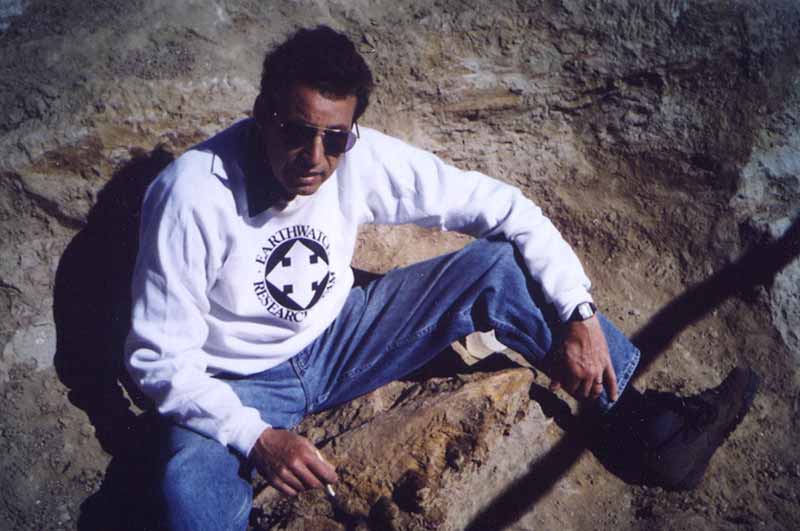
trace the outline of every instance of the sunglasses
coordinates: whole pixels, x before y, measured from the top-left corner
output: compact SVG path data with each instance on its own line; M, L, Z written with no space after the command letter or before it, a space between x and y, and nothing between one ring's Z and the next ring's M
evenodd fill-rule
M349 150L354 146L359 135L357 122L355 125L355 133L351 130L332 129L314 126L296 121L277 121L282 139L287 148L292 149L304 147L314 142L318 134L322 135L323 146L326 154L332 156L338 156ZM273 115L277 120L277 114Z

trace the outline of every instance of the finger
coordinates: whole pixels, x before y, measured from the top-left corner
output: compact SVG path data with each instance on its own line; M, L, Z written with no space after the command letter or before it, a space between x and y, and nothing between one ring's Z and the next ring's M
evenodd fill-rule
M609 392L609 396L612 402L618 400L618 387L616 375L613 367L610 363L606 368L603 375L605 384Z
M303 484L295 475L293 471L288 468L283 468L281 471L275 474L275 478L278 479L287 485L296 492L300 492L306 490L305 486Z
M603 385L602 381L596 381L592 387L591 397L594 401L595 400L600 397L603 391Z
M277 490L283 494L287 496L293 497L297 495L298 491L290 486L279 477L274 475L268 479L269 484L273 486Z
M311 469L310 471L311 461L308 468L304 463L299 463L292 469L295 475L302 483L305 490L314 489L323 487L324 478L319 478L317 476ZM323 481L319 480L323 479Z
M323 483L335 483L339 479L334 466L327 461L318 450L316 450L317 460L309 462L309 468Z
M586 399L590 397L592 393L593 388L596 384L596 379L593 377L588 377L580 381L580 394L582 398Z
M565 390L572 396L576 398L580 397L579 393L578 395L579 387L582 384L581 380L573 379L573 380L562 384Z

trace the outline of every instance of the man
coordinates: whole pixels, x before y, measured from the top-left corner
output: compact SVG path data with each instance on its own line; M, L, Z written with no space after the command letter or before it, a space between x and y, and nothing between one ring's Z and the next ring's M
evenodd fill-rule
M577 257L537 206L511 186L475 172L460 171L428 153L357 124L367 105L373 77L348 38L326 27L299 31L267 55L253 119L243 120L184 154L160 175L148 190L143 209L140 248L133 285L134 304L132 329L127 344L129 371L165 417L161 495L169 526L174 529L244 529L252 503L251 472L254 466L277 489L287 495L337 482L336 472L309 441L288 430L306 415L335 406L414 371L455 340L477 330L494 329L501 342L526 356L572 395L591 404L603 418L604 429L624 441L608 446L634 452L642 468L639 480L672 488L691 488L700 480L712 453L747 410L757 387L757 375L738 369L719 388L687 400L664 394L641 394L627 384L640 358L634 346L595 310L587 278ZM479 239L458 252L389 273L363 287L353 287L352 261L358 224L408 222L471 234Z

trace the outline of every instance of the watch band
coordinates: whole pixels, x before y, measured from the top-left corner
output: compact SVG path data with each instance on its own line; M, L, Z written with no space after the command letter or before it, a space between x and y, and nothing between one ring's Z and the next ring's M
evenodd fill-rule
M589 319L595 315L597 311L596 305L591 302L583 302L578 304L573 312L568 319L567 322L582 321Z

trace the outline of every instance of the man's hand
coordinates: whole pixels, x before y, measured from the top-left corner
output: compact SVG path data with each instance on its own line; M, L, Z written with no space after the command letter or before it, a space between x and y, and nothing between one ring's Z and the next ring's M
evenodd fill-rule
M338 479L334 467L323 459L314 445L307 439L286 430L267 428L261 435L251 451L250 458L263 477L277 490L288 496L294 496L303 491L323 487L325 483L335 483Z
M550 387L553 392L562 386L576 399L598 398L605 387L611 400L615 401L618 397L617 379L611 361L606 341L597 315L583 321L575 321L567 323L567 330L560 357L556 364Z

